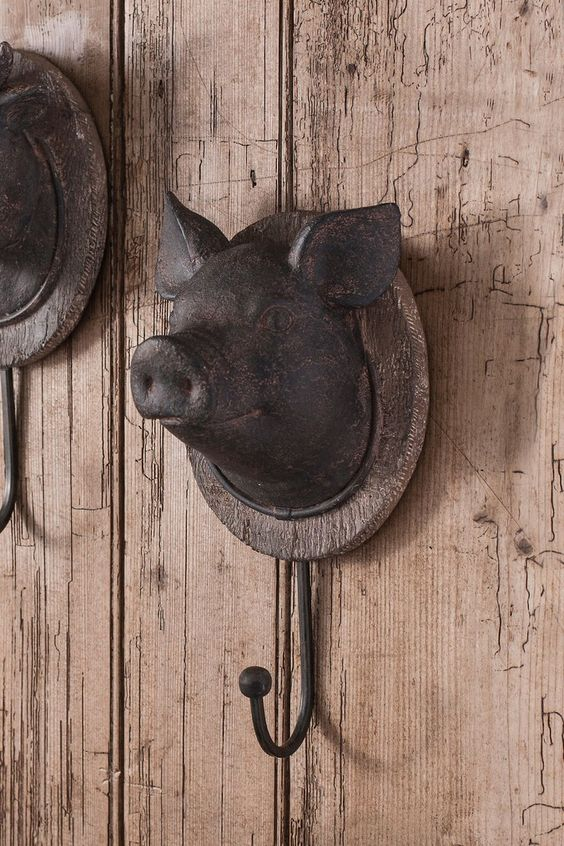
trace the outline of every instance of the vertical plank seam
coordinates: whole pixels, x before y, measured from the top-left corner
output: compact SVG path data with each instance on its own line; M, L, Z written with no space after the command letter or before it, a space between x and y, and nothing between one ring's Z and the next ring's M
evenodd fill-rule
M292 574L296 568L292 562L284 562L284 577L280 587L285 591L283 609L284 609L283 632L284 636L283 647L283 662L287 669L284 675L285 687L283 699L283 715L282 724L283 740L290 736L291 726L292 678L293 680L292 663L293 652L292 647ZM281 810L282 818L281 834L283 846L289 846L290 840L290 785L291 775L290 758L285 758L280 761L282 773L282 806Z
M110 621L110 734L108 843L112 846L125 845L125 811L124 802L125 756L124 735L125 717L124 640L125 600L123 586L125 562L124 514L125 498L124 478L125 376L125 293L124 288L125 208L125 173L124 100L125 70L125 0L110 0L110 98L109 213L110 279L112 287L110 294L110 323L114 338L110 342L110 375L115 391L110 411L113 443L110 508L111 512L112 551Z
M275 625L274 664L274 724L275 738L278 739L279 725L279 702L278 697L280 669L280 656L279 651L280 629L280 580L281 572L280 567L281 563L279 559L275 559ZM277 846L278 842L279 820L279 808L280 770L279 761L274 758L273 805L273 846ZM280 183L280 179L277 180L277 190Z
M294 207L293 103L293 48L294 26L294 0L279 0L279 40L278 73L279 98L278 103L278 160L277 205L279 211L292 211ZM292 669L291 607L292 587L292 566L277 559L276 674L282 669L282 683L286 685L282 695L282 714L279 718L279 707L276 708L276 730L283 732L278 742L289 736L290 728L291 683ZM290 818L290 759L279 759L276 763L274 789L275 793L274 834L274 846L289 846L291 833ZM284 610L283 621L279 612L281 604ZM277 678L275 690L279 691Z
M278 151L277 211L294 211L294 150L293 127L293 50L294 28L294 0L279 0L279 37L278 78L279 86L278 109L279 116Z
M294 147L293 114L294 70L293 52L294 46L294 0L286 0L287 8L286 39L286 74L283 80L285 87L285 127L284 144L286 164L285 178L286 182L285 203L285 211L293 211L295 206L294 189Z

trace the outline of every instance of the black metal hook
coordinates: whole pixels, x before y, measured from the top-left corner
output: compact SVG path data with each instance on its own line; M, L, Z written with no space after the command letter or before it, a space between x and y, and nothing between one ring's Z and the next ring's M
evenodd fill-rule
M0 375L2 402L3 434L5 474L5 481L3 501L0 510L0 533L4 530L12 515L15 505L17 481L17 448L15 402L14 398L13 375L12 368L0 369Z
M311 603L311 589L309 560L296 562L301 663L301 696L299 712L295 727L289 738L281 745L277 745L272 739L267 727L263 699L270 691L272 684L272 676L266 668L256 666L248 667L240 674L239 685L241 692L251 700L251 711L254 729L261 748L269 755L281 758L289 757L299 748L307 733L312 715L314 700L314 666Z

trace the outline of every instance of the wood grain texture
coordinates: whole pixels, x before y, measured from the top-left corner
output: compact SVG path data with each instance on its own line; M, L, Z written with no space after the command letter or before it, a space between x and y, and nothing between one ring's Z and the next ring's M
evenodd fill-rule
M317 568L318 703L315 729L293 764L288 828L291 844L543 844L561 844L564 821L562 718L564 703L562 607L562 365L562 143L564 139L561 10L558 3L379 4L296 0L293 19L294 203L324 209L394 200L403 211L403 269L415 293L428 339L432 395L429 427L423 457L407 494L379 534L356 553Z
M112 160L115 228L107 272L75 335L50 357L25 371L18 389L23 480L16 517L0 539L0 631L1 669L0 844L130 844L276 846L560 846L564 829L563 527L562 338L563 32L559 1L428 3L291 0L243 3L160 1L25 0L1 9L2 37L54 59L88 100ZM164 187L232 233L279 207L326 209L396 200L403 213L403 271L415 291L429 345L432 399L428 436L420 465L401 503L374 539L353 554L315 566L314 596L318 701L312 732L290 764L277 765L262 755L254 738L246 703L236 689L238 671L252 661L277 669L277 695L269 695L269 726L290 727L288 684L296 675L294 596L286 567L249 551L226 532L202 501L181 445L156 426L142 424L127 393L124 455L120 458L124 366L138 340L165 327L168 308L153 293L153 271ZM120 145L122 94L125 120L124 150ZM122 301L120 264L124 263L126 290ZM125 252L119 233L126 215Z
M2 685L0 779L0 843L21 846L29 844L103 844L110 840L110 798L113 788L112 765L110 608L113 559L112 481L114 470L113 412L116 380L111 328L115 300L108 266L80 324L69 340L41 362L22 370L17 385L20 456L20 483L15 515L0 539L0 676ZM3 5L0 11L0 30L15 47L42 53L70 77L90 105L107 150L110 137L110 8L108 3L52 1Z
M276 662L276 563L252 553L227 533L204 502L191 475L185 447L154 421L142 420L128 394L125 440L126 481L125 488L125 629L126 727L125 841L138 844L271 844L276 814L276 764L261 753L253 734L248 703L237 690L238 673L248 664L262 663L272 668ZM250 2L235 9L230 2L158 3L130 0L126 5L126 80L127 234L126 319L127 364L137 343L166 329L168 306L154 291L154 271L165 188L171 188L182 202L211 219L229 235L276 208L278 160L278 2Z

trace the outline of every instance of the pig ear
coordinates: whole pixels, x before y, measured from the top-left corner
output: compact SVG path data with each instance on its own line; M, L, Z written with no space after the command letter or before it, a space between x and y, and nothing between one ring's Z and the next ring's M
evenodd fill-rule
M223 250L228 246L228 238L210 221L183 206L172 192L166 192L164 213L156 271L155 286L160 295L166 299L175 299L180 290L210 256Z
M396 275L400 254L400 214L397 205L391 203L365 208L334 212L317 217L303 228L296 238L290 251L289 260L291 267L299 271L309 284L314 285L323 299L333 304L348 307L360 307L369 305L385 292Z

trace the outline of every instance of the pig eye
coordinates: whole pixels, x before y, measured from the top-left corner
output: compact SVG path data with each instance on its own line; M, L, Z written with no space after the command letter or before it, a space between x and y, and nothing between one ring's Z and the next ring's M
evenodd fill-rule
M289 330L294 320L294 316L290 310L283 306L270 306L262 315L259 322L259 328L277 332L285 332Z

